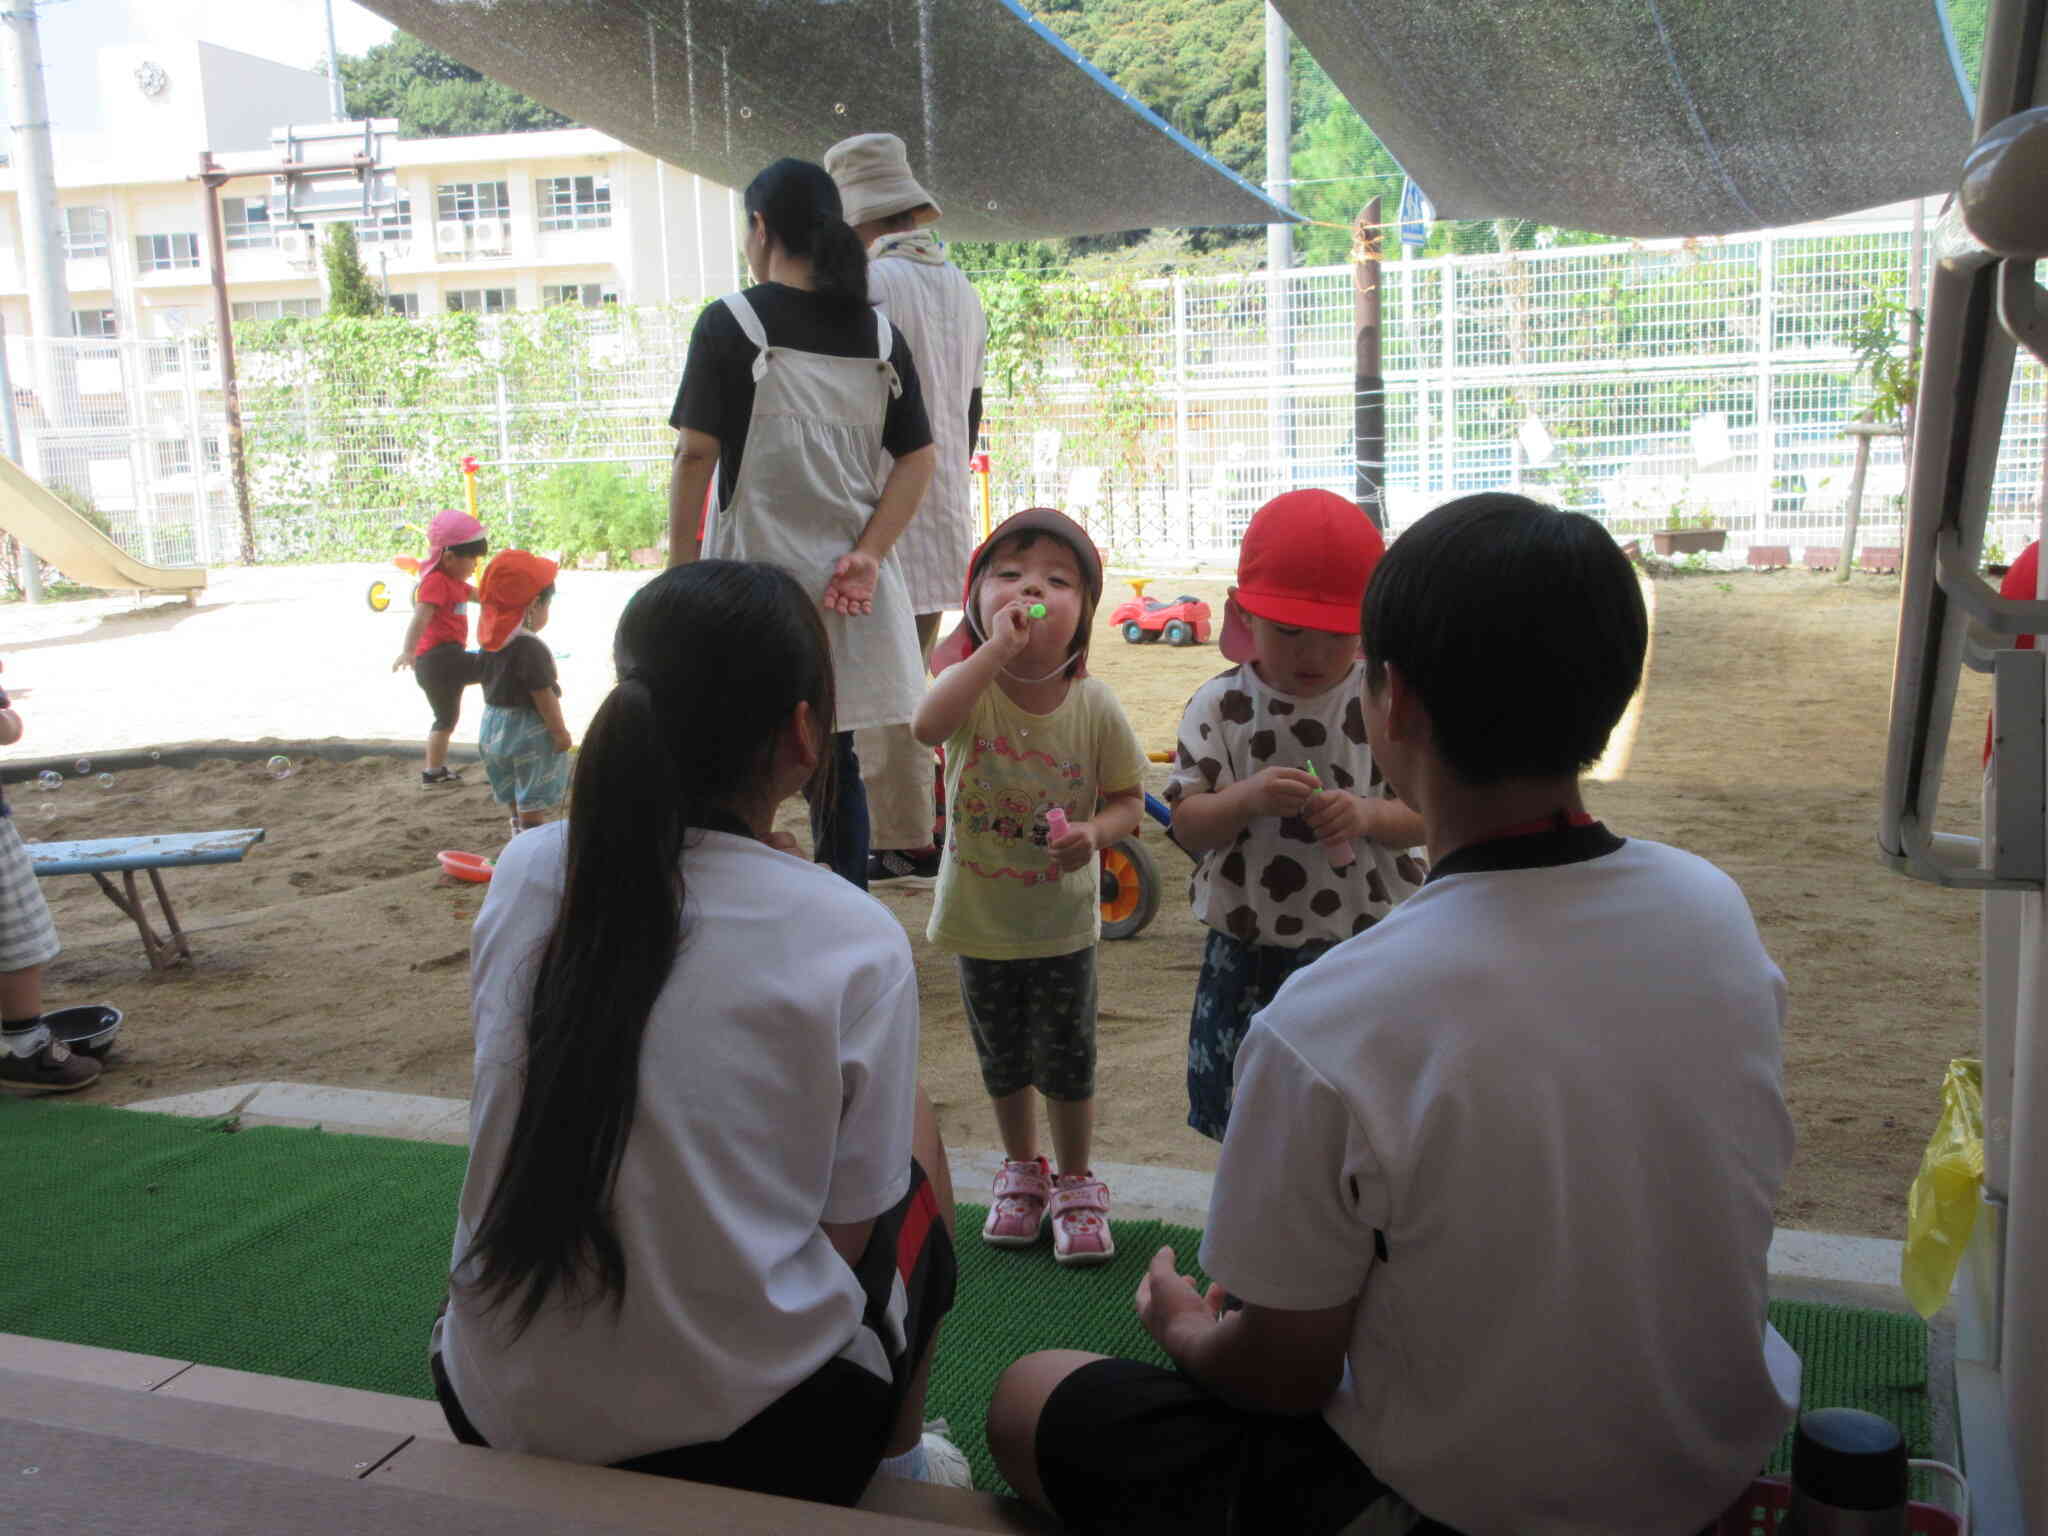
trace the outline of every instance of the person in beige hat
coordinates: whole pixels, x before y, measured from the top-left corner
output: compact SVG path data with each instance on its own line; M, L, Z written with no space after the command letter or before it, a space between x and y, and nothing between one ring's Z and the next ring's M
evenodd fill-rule
M869 250L869 296L908 341L922 379L937 456L936 472L918 512L895 546L909 590L921 648L929 655L942 613L957 597L976 538L970 460L978 436L987 327L979 296L930 228L942 210L910 170L904 142L892 133L867 133L844 139L827 151L823 163L839 190L846 220ZM939 862L933 826L933 761L903 725L858 732L857 746L867 790L871 822L868 882L932 884Z

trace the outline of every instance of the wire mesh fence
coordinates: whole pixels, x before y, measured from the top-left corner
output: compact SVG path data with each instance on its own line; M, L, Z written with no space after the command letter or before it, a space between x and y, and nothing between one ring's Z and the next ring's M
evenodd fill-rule
M1725 526L1731 547L1839 545L1854 442L1842 430L1871 400L1843 333L1880 292L1905 288L1909 234L1905 227L1783 231L1719 240L1635 243L1386 263L1380 289L1387 510L1396 529L1449 495L1513 488L1592 513L1623 538L1681 524ZM250 515L245 531L232 478L216 344L205 333L164 340L8 340L24 457L32 474L82 494L122 545L154 564L233 562L248 540L260 560L378 557L411 546L433 508L460 502L462 456L481 461L484 511L499 543L550 537L534 509L550 479L578 466L610 466L628 477L657 531L674 436L667 424L697 305L379 322L353 329L287 320L237 331ZM993 510L1057 503L1080 516L1115 560L1146 564L1229 563L1253 509L1288 487L1357 491L1354 272L1345 267L1122 283L1115 302L1066 306L1036 335L997 335L984 421ZM2042 478L2045 392L2040 368L2024 359L2015 376L1989 535L2011 551L2031 535ZM1874 443L1862 519L1866 543L1900 541L1903 443Z

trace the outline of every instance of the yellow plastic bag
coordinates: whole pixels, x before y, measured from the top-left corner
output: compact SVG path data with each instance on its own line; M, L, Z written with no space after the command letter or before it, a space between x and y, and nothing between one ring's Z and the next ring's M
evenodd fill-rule
M1943 1085L1941 1114L1909 1193L1907 1234L1902 1254L1901 1285L1908 1299L1923 1318L1930 1318L1946 1303L1972 1232L1980 1203L1984 1163L1981 1061L1960 1057L1950 1062Z

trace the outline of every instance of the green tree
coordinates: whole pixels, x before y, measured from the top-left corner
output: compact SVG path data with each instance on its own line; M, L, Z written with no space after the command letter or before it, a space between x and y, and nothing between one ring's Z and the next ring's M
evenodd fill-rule
M446 55L407 33L397 32L390 43L376 45L360 56L343 56L340 61L347 109L352 118L396 117L402 138L424 138L542 130L569 126L567 118Z
M353 225L337 221L324 231L324 259L328 281L328 312L336 315L367 318L383 315L385 304L362 261Z

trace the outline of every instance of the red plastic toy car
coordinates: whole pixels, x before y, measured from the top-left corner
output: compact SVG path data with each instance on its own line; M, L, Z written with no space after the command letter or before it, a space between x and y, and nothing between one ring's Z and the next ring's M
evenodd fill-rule
M1169 644L1177 646L1208 642L1211 635L1211 610L1207 603L1196 597L1184 594L1165 602L1144 597L1144 589L1150 578L1130 580L1136 596L1120 604L1109 617L1129 644L1150 643L1163 639Z

